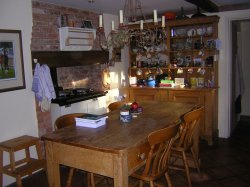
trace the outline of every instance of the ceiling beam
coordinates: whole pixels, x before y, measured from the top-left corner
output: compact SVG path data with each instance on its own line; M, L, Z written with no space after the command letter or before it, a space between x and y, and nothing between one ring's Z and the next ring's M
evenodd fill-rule
M241 4L236 4L228 5L220 6L219 9L220 12L229 11L242 10L246 9L250 9L250 3L243 3Z
M219 9L217 5L211 1L209 0L185 0L186 1L197 6L198 7L204 10L204 11L211 12L219 12Z

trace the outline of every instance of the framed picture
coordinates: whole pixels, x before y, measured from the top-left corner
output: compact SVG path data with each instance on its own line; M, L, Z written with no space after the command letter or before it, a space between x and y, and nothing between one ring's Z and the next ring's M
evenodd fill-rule
M3 92L16 90L21 89L25 89L25 79L24 70L23 57L22 44L21 31L19 30L6 30L0 29L0 92Z
M92 23L91 21L87 20L83 20L82 24L82 28L93 28Z

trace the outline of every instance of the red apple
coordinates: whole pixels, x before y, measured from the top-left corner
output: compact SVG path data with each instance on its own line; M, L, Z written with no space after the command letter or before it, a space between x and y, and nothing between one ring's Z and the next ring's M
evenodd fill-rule
M134 102L131 104L131 109L134 110L136 110L138 107L139 106L138 103Z

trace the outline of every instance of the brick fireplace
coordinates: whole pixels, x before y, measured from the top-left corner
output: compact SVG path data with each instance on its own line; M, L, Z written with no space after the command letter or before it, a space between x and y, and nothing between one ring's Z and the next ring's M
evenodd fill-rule
M68 19L74 21L76 27L82 27L82 20L89 20L92 22L93 28L98 28L98 14L93 12L85 11L72 8L58 6L56 5L39 2L32 2L33 20L33 25L31 47L32 51L59 51L59 33L58 29L60 25L59 21L62 14L63 15L68 15ZM62 67L57 69L58 81L58 85L63 87L68 88L72 87L72 81L79 83L79 87L83 86L92 87L96 89L102 89L102 82L101 77L104 66L100 64L95 64L91 65L74 67ZM37 112L38 126L39 136L52 131L51 117L50 112L41 112L40 107L36 106ZM94 45L93 50L101 50L98 46L98 39L96 39ZM83 80L89 80L87 82Z

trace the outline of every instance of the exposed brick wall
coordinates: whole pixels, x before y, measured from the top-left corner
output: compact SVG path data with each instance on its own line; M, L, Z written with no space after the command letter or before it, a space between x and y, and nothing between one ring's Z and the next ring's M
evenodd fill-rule
M82 27L82 20L89 20L92 22L93 28L98 28L98 14L93 12L86 11L65 7L58 6L56 5L39 2L32 2L33 20L33 28L32 37L31 50L59 50L59 32L58 28L60 27L60 19L61 15L68 15L68 19L75 22L75 27ZM94 49L100 49L98 46L98 40L95 41Z
M87 66L70 67L64 68L65 67L59 68L58 69L58 77L57 75L58 81L58 86L60 86L67 89L68 88L73 88L73 86L78 87L85 87L95 89L102 90L102 81L100 81L102 77L101 71L102 73L102 67L98 64L95 65ZM75 85L72 84L72 81L74 81Z
M32 2L33 20L33 25L31 46L31 50L59 50L59 33L58 29L60 25L60 16L66 14L68 15L68 19L74 21L76 27L81 27L83 20L89 20L92 22L93 28L97 28L98 24L98 14L93 12L86 11L65 7L54 5L41 2ZM58 76L58 82L59 86L66 88L72 88L72 79L77 83L76 87L88 87L101 90L102 88L101 74L103 66L99 64L93 65L77 67L61 68L57 68ZM39 135L41 136L46 133L52 131L51 117L50 112L43 112L42 113L37 103L37 112ZM99 50L98 39L95 40L94 50Z

